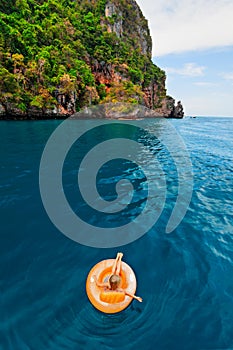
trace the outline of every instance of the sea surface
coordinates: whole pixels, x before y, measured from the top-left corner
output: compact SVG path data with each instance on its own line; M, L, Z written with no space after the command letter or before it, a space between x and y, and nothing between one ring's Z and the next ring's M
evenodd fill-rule
M183 140L192 161L193 183L192 198L182 222L169 235L164 232L178 193L178 176L175 165L166 147L153 137L142 131L136 137L144 141L156 154L166 179L166 202L159 218L146 234L131 243L118 247L102 249L83 245L66 237L51 221L42 203L39 186L39 171L41 156L47 141L54 130L60 125L62 121L0 121L1 154L0 193L1 226L0 235L0 350L92 350L99 349L146 350L163 349L170 350L233 349L233 125L233 118L187 117L182 120L169 121ZM137 294L143 298L142 304L135 300L121 313L110 315L102 313L95 309L89 301L85 291L86 278L92 266L101 260L115 257L118 251L123 251L123 259L132 267L137 277ZM116 197L116 193L109 191L114 179L120 180L121 173L134 183L136 192L131 206L125 215L110 217L111 225L125 223L134 218L145 204L147 192L146 177L131 164L121 159L121 165L110 162L97 176L103 196L107 194L109 202ZM106 227L109 219L98 217L81 202L77 192L77 152L75 148L67 156L63 170L64 191L75 213L80 213L94 225ZM143 128L154 130L165 128L165 119L153 119L143 122ZM91 137L82 140L82 153L89 149L91 140L95 140L95 130ZM176 151L177 139L170 137L171 148ZM153 167L149 169L153 174Z

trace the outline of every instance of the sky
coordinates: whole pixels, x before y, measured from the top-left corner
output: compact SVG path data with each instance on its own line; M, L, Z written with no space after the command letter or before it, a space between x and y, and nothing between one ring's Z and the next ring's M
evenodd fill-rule
M185 110L185 115L208 116L233 116L233 0L153 0L136 0L148 22L151 33L153 44L153 62L166 71L167 79L166 86L167 88L167 93L177 100L181 100Z

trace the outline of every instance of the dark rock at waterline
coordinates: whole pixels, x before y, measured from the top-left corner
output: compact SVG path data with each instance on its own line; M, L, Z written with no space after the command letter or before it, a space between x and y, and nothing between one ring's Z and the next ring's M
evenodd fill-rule
M178 100L176 107L175 105L171 115L171 118L175 118L180 119L184 117L184 112L183 107L180 100L179 102Z

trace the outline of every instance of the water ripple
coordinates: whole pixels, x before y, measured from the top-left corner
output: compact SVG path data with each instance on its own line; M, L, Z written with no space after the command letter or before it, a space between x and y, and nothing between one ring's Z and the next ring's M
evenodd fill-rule
M233 296L233 209L232 205L233 191L233 128L232 119L189 118L172 122L184 139L191 154L194 176L194 189L191 203L184 220L171 235L162 234L177 195L177 172L165 150L153 140L152 151L156 151L163 167L167 183L167 202L159 221L143 238L122 248L125 260L136 272L138 285L137 292L143 299L143 304L133 301L128 308L119 314L109 315L101 313L90 304L85 292L85 281L91 267L98 261L116 256L117 249L94 249L81 246L67 239L50 223L40 201L38 185L38 169L42 150L49 135L59 123L55 121L10 124L3 122L0 127L1 140L6 147L1 152L1 189L0 282L0 350L79 350L113 349L174 350L229 349L233 348L232 331ZM137 209L146 201L146 180L141 171L125 167L125 175L137 184L138 191L133 199L133 205L125 217L129 219L137 215ZM78 175L71 162L65 172L65 188L70 192L75 210L81 210L73 186L73 178ZM101 174L100 187L109 186L121 177L118 173L115 177L111 172ZM164 124L157 120L144 121L152 131L156 124L163 132ZM154 174L155 186L161 174ZM144 143L152 144L147 134ZM112 192L108 192L107 198L112 199ZM91 217L92 222L98 221L98 217ZM153 175L153 166L150 171Z

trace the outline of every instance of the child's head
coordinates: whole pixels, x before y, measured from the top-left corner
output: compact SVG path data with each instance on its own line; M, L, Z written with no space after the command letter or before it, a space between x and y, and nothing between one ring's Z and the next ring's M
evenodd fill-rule
M112 290L115 290L119 287L121 280L120 276L116 275L112 275L109 280L110 286Z

